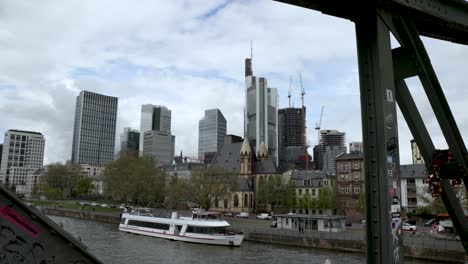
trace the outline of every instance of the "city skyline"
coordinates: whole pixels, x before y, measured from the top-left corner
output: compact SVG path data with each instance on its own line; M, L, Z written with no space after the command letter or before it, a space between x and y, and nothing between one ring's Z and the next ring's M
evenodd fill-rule
M279 108L287 106L287 92L289 85L289 76L293 75L293 97L296 108L301 104L297 74L301 71L307 95L305 105L308 109L307 137L315 146L317 134L312 128L319 118L321 105L326 104L322 125L322 129L335 129L346 132L348 141L362 141L354 25L348 21L325 16L319 13L270 1L204 2L196 5L164 2L147 3L137 6L125 3L106 4L86 2L69 5L58 2L47 2L40 6L13 2L4 3L8 16L0 18L8 27L0 33L0 40L7 48L0 51L0 58L4 63L0 67L0 134L12 128L39 131L47 138L45 164L69 159L72 143L74 99L82 89L119 97L117 131L122 131L124 126L139 128L140 105L148 103L167 105L173 112L174 119L172 133L177 136L176 153L182 149L187 156L197 156L197 140L192 135L203 110L217 108L221 110L230 124L228 134L243 135L243 88L243 60L250 54L250 40L253 40L255 66L256 72L268 79L268 84L279 89ZM468 134L468 115L464 110L464 73L468 48L456 44L423 38L466 143ZM421 101L421 89L414 78L408 83L418 104L426 107L422 111L437 147L444 148L445 144L425 101ZM402 164L411 163L410 134L400 115L400 144ZM79 16L93 26L65 18ZM188 41L194 48L185 49ZM171 16L175 12L181 15L176 18ZM295 25L295 29L290 31L290 25ZM52 53L40 52L51 49ZM168 9L172 12L158 12ZM250 10L263 10L255 13Z

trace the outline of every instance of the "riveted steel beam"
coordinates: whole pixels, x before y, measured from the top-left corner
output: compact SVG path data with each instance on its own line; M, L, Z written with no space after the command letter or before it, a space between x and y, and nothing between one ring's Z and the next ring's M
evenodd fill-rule
M7 190L2 186L0 186L0 249L1 259L7 263L80 263L84 264L101 263L98 259L88 252L85 246L34 207L28 206Z
M394 81L389 29L375 11L375 8L371 7L361 11L362 15L356 22L356 30L361 98L361 110L363 130L365 178L367 247L367 263L399 263L403 262L401 242L401 234L400 195L398 179L399 152L396 117L396 107L394 97Z

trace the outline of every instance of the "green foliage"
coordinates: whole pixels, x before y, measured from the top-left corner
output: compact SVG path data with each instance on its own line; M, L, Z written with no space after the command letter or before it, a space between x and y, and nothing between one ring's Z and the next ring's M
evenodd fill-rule
M50 200L54 200L61 199L62 197L62 191L60 189L56 188L47 187L43 190L43 194L47 197L46 198Z
M76 188L76 192L78 196L82 195L86 195L90 193L95 186L92 183L92 179L90 178L84 178L79 180Z
M431 206L423 206L425 207L420 207L418 208L414 211L412 213L413 216L417 216L426 219L430 219L434 218L435 214L433 213L432 208ZM411 218L413 217L410 217L410 213L407 214L408 218Z
M156 169L152 160L140 157L125 152L120 154L119 158L108 165L105 170L104 177L105 194L116 201L131 202L135 204L148 205L155 205L162 204L164 200L164 190L165 180L164 173Z
M318 200L317 203L317 207L321 209L332 209L336 207L336 196L335 191L327 187L323 187L319 192Z
M365 192L360 192L359 194L358 201L355 208L358 212L364 215L365 212L366 202Z
M52 195L52 196L57 195L58 198L64 198L74 196L76 187L78 182L80 171L80 167L76 165L63 165L56 163L48 166L47 170L44 175L41 179L41 188L44 192L44 195L48 196ZM57 192L60 193L58 196Z
M292 205L296 203L294 196L295 196L295 191L293 187L288 184L283 183L282 180L281 175L276 175L269 178L269 180L264 180L262 177L259 181L259 185L257 189L256 198L256 203L258 207L269 205L273 208L275 204L276 205L282 204L286 206L292 207Z
M184 203L187 199L186 190L188 184L186 180L174 178L167 184L165 189L166 191L166 195L165 204L166 208L171 209L178 209L178 207Z
M226 172L221 168L215 167L209 167L198 171L194 171L188 181L179 180L175 187L183 193L182 198L184 200L190 201L198 205L207 211L213 206L216 201L221 200L232 190L236 188L238 184L238 176L232 173ZM171 199L173 203L175 199Z

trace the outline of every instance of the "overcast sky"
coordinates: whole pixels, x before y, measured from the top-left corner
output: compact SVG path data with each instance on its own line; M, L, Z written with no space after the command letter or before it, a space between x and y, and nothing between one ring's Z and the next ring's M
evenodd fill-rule
M306 96L308 139L311 146L317 143L317 134L314 128L319 118L321 106L325 105L321 129L335 129L346 132L346 142L362 141L356 48L353 23L316 12L267 0L214 1L210 0L136 1L94 0L58 1L32 1L2 0L0 4L0 134L10 129L32 130L43 133L46 139L45 164L70 159L71 153L73 122L76 97L82 89L118 97L119 103L116 142L125 126L139 129L141 104L162 104L172 110L172 132L176 137L176 151L191 156L197 156L198 122L203 116L205 109L220 108L228 122L228 133L243 135L244 73L244 59L250 56L250 41L253 41L253 69L255 75L266 77L270 87L278 88L280 96L280 107L286 107L290 75L293 76L293 99L295 107L300 105L300 91L298 73L302 73ZM468 134L467 88L468 47L424 38L429 54L465 140ZM437 146L441 148L446 147L418 80L412 79L409 84ZM402 164L411 163L410 134L400 114L400 152Z

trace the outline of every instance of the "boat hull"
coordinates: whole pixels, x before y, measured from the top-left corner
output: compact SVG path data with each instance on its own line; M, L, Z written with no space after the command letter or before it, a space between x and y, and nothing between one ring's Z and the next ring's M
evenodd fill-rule
M146 228L142 228L133 226L128 226L121 224L119 226L119 231L149 236L171 240L187 242L213 245L232 246L240 246L244 239L244 235L240 234L226 235L210 235L191 233L186 233L183 235L178 235L168 231L156 230L151 230Z

